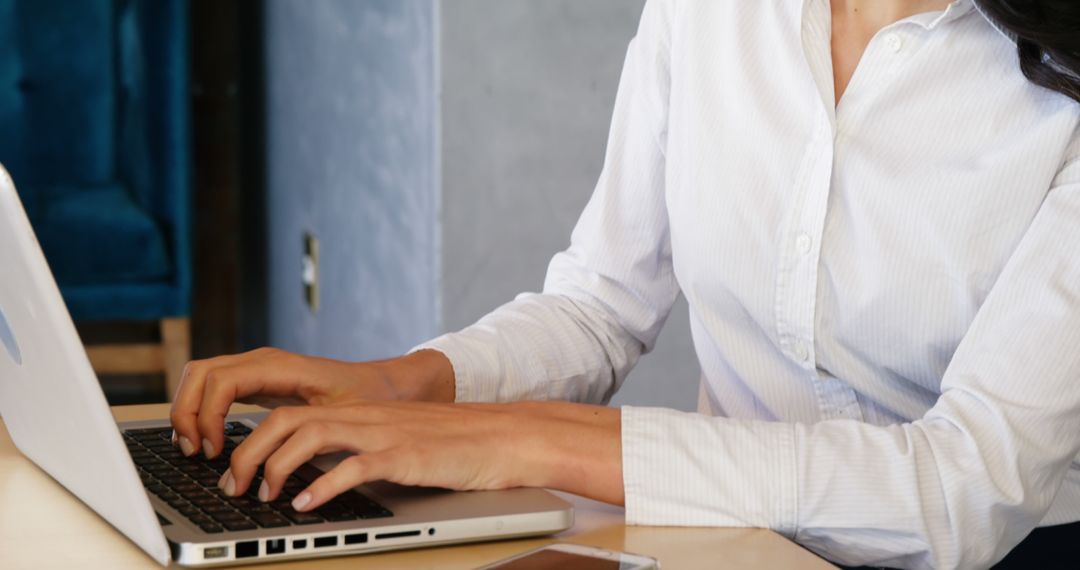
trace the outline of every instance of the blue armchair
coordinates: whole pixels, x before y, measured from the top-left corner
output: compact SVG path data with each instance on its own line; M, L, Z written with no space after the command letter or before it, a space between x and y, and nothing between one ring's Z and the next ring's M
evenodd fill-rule
M181 0L0 0L0 161L9 169L74 320L79 321L154 321L162 324L162 345L88 347L92 362L100 373L166 372L168 395L172 394L189 351L188 319L191 284L190 239L190 190L187 3Z

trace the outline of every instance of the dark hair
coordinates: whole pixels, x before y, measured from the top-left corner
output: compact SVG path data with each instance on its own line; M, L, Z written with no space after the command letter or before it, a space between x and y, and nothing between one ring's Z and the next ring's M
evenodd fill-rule
M1020 67L1024 75L1033 83L1064 94L1080 102L1080 0L975 0L982 12L1002 29L1012 35L1016 41Z

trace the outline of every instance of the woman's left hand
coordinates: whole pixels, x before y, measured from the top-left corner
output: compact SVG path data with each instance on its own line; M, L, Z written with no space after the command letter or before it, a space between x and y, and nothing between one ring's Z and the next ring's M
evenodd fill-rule
M453 404L406 402L366 402L332 406L278 408L233 452L230 467L219 484L228 495L242 495L252 484L259 465L266 465L258 493L262 501L276 500L290 473L319 454L345 451L353 454L311 484L292 502L295 509L308 512L356 485L382 479L401 484L464 490L503 489L517 487L545 487L563 490L620 505L623 500L620 409L559 402L526 402L506 404Z

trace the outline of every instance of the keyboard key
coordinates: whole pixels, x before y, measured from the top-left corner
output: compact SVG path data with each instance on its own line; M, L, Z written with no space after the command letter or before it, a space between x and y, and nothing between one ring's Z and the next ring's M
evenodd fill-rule
M230 466L228 461L216 459L205 463L206 467L219 475L223 474Z
M177 472L172 472L168 474L158 477L159 480L166 485L173 486L188 482L190 480L185 476Z
M235 531L250 530L258 528L256 524L246 519L241 521L234 521L224 522L222 526L231 531Z
M192 493L196 491L201 491L202 488L190 480L186 480L186 481L178 484L172 485L173 490L178 493L182 495Z
M252 432L251 428L239 422L227 422L225 426L225 435L230 436L246 436Z
M164 499L171 507L178 508L190 504L190 503L183 498L178 495L173 495L172 498Z
M254 513L250 515L252 520L261 527L266 528L273 528L289 526L290 522L284 518L276 514L270 513Z
M239 509L243 509L252 507L256 505L260 504L259 501L253 500L247 497L231 497L226 499L225 499L227 503Z
M204 487L209 488L216 489L220 477L215 474L213 475L202 475L194 478L196 482Z
M203 531L207 533L214 534L223 532L223 528L219 525L211 522L211 523L200 524L199 526Z
M201 496L190 499L192 503L201 508L209 506L221 504L220 499L212 496L207 496L203 497Z
M304 464L293 473L293 477L305 483L310 483L314 481L324 473L322 471L309 464Z
M283 516L298 525L315 524L324 522L323 518L313 513L302 513L290 509L287 511L280 511Z
M204 467L196 464L181 464L176 466L179 471L184 473L189 476L193 476L194 474L202 472Z
M354 513L342 510L343 511L335 511L328 513L318 513L322 516L329 522L338 522L355 520L360 517Z
M190 520L197 525L210 524L217 524L214 519L204 514L197 514L189 517Z
M216 489L211 491L200 489L199 490L185 494L185 497L192 501L206 499L211 499L215 501L220 501L220 496Z
M210 513L209 516L220 523L239 522L248 520L247 518L240 514L233 511L222 513Z
M270 502L268 504L276 510L282 512L292 510L291 501L282 499L280 498Z

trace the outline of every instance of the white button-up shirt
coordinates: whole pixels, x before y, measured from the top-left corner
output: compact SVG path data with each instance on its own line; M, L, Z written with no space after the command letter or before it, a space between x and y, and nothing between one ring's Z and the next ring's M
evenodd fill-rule
M1080 339L1080 104L1027 82L1019 70L1014 45L965 1L889 25L872 39L841 101L834 106L829 1L650 0L626 59L602 175L566 250L553 258L542 294L523 295L468 328L424 345L444 352L455 366L458 401L547 399L605 402L656 338L679 291L687 297L708 415L627 406L621 416L627 521L640 524L771 527L836 562L907 567L984 567L999 559L1035 527L1080 519Z

